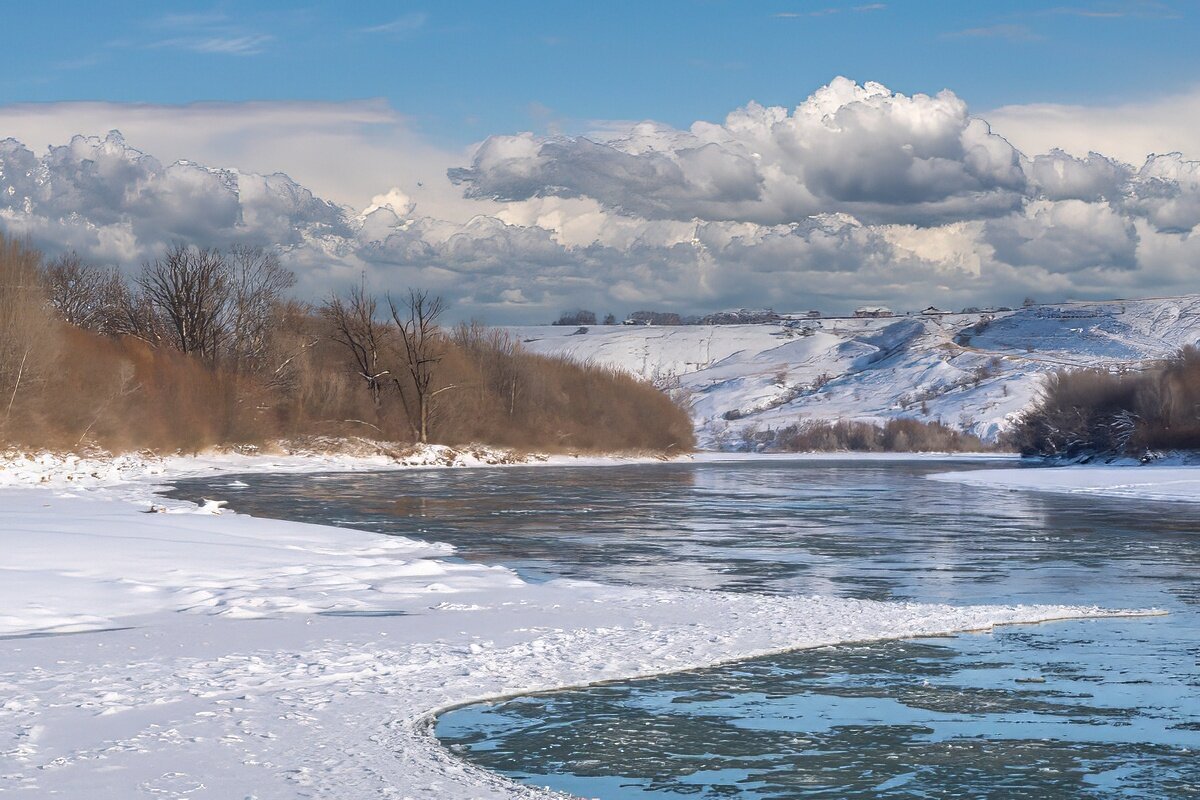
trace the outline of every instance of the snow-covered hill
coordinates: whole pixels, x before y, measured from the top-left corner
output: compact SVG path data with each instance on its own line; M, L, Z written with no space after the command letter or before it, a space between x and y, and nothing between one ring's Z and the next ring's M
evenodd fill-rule
M1065 367L1139 365L1167 356L1180 347L1200 341L1200 295L1175 298L1043 305L1007 312L860 319L832 318L754 325L656 327L652 326L591 326L584 333L573 327L538 326L509 329L532 351L616 366L683 394L690 405L702 447L736 447L747 430L778 428L803 420L855 419L877 421L895 417L940 420L993 441L1035 398L1046 373Z

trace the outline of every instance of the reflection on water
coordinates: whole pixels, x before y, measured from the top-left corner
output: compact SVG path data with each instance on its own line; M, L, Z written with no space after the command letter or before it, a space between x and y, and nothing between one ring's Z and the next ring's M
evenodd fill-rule
M532 578L566 575L604 580L775 592L955 602L1061 602L1168 608L1170 617L1061 623L934 640L841 647L751 661L725 668L462 709L441 718L438 735L465 755L491 768L539 784L597 797L959 797L1200 797L1200 773L1191 752L1200 745L1200 510L1187 505L1143 504L976 489L924 480L924 473L945 467L919 463L824 462L408 472L363 475L245 476L246 488L224 487L231 479L181 484L180 495L228 498L237 510L452 542L463 558L510 564Z

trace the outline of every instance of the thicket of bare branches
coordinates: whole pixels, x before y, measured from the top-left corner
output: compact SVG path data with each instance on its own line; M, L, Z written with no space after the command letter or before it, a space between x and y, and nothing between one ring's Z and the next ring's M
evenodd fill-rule
M484 443L543 450L688 450L694 442L687 414L655 389L624 374L527 354L502 332L470 324L447 331L440 323L444 308L439 298L417 291L384 306L361 285L315 309L285 297L295 278L270 254L250 248L221 251L174 247L127 282L113 269L92 267L69 255L44 265L38 252L0 237L0 443L71 448L89 442L111 447L198 448L214 444L257 443L276 438L314 434L364 436L397 442Z
M792 425L782 429L750 436L770 449L787 452L860 451L865 452L976 452L989 449L979 438L936 421L927 421L908 418L890 419L882 425L859 421L809 421Z
M461 324L448 331L439 324L445 309L441 299L422 291L412 291L400 301L387 297L388 319L382 322L377 312L380 302L360 284L343 296L335 295L323 304L321 318L330 328L329 338L346 364L340 374L351 376L362 405L346 423L366 426L389 438L457 444L480 441L509 446L558 450L690 449L695 444L690 422L682 409L656 389L621 372L527 353L505 332L476 324Z
M1114 372L1096 369L1061 371L1049 377L1041 398L1010 433L1008 439L1012 446L1027 455L1074 457L1106 454L1141 455L1148 450L1200 450L1200 349L1188 346L1159 366L1147 370Z
M294 274L282 267L276 256L259 248L236 246L227 252L176 245L160 258L145 264L136 279L138 291L132 298L133 304L146 310L143 316L150 324L141 326L143 337L152 341L164 339L181 352L195 354L213 364L222 362L236 370L260 368L268 346L269 330L274 309L295 282Z
M87 264L75 252L69 252L48 263L42 271L41 280L50 305L63 321L82 329L106 335L120 335L131 333L129 291L119 271L112 267L98 267Z

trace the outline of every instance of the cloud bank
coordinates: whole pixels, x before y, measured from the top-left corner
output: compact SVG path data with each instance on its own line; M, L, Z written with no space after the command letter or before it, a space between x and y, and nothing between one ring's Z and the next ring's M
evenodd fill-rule
M697 122L685 130L647 122L591 136L494 135L463 156L416 144L425 179L402 154L413 139L395 114L377 105L258 104L209 110L217 131L241 131L230 153L217 152L221 136L195 140L196 149L242 168L214 168L183 158L167 164L132 146L119 134L75 138L39 152L14 138L0 142L0 227L53 252L71 248L99 261L133 267L171 242L268 244L277 247L300 275L302 291L316 298L365 274L380 290L418 284L450 295L462 316L479 315L495 322L541 321L572 305L619 313L646 306L690 312L745 305L840 310L867 302L913 307L1017 302L1028 293L1045 299L1193 292L1200 263L1200 164L1177 153L1154 156L1136 165L1100 153L1022 152L951 92L908 96L838 78L792 109L747 104L718 123ZM270 136L279 138L284 159L315 149L297 164L329 185L340 163L358 187L331 200L282 173L246 169L268 163ZM166 140L171 111L144 107L132 119L151 141ZM303 119L313 119L311 143L293 129L275 131L268 121ZM27 110L0 116L44 137L46 128ZM194 107L177 112L195 120Z

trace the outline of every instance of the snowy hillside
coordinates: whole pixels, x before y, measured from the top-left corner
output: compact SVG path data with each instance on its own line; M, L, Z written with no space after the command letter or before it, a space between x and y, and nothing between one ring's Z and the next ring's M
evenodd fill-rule
M690 404L702 447L736 447L746 430L778 428L807 419L880 420L903 416L942 421L992 440L1037 396L1044 374L1063 367L1136 365L1166 356L1182 346L1200 341L1200 295L1179 298L1044 305L1008 312L861 319L831 318L756 325L656 327L652 326L591 326L584 333L573 327L527 327L510 329L532 351L617 366L683 394Z

